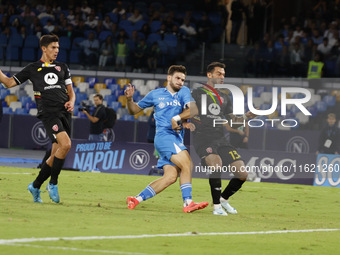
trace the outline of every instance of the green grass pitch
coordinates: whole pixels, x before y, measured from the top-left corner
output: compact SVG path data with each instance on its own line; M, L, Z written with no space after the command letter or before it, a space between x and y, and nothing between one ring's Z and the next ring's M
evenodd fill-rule
M340 224L340 189L297 185L260 183L246 182L242 189L230 199L230 203L238 210L238 214L225 217L212 215L211 205L202 210L189 214L182 213L182 201L178 182L155 197L139 205L133 210L128 210L125 201L126 196L135 195L158 177L148 176L62 171L59 181L60 205L50 201L47 190L41 194L43 204L33 203L31 194L27 190L27 186L37 175L39 169L0 167L0 255L27 254L148 254L293 254L339 254ZM193 179L193 201L211 201L208 179ZM297 232L280 233L257 233L261 231L311 230L312 229L339 229L335 231ZM28 241L12 239L34 238ZM224 233L223 235L206 233ZM161 234L170 234L167 236L158 236ZM50 240L37 238L55 238ZM46 183L41 188L45 191ZM224 180L223 187L228 183ZM12 240L9 244L6 240Z

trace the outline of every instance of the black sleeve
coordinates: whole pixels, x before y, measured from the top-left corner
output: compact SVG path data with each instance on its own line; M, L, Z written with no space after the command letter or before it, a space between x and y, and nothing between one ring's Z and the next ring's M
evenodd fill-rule
M13 77L15 80L18 86L19 85L23 83L29 79L30 79L31 71L31 64L28 65L22 69L19 73L15 74Z

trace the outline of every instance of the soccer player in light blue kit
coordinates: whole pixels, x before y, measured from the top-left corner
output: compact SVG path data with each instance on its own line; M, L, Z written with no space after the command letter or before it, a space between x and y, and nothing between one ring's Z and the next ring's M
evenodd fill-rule
M209 202L194 203L191 196L192 190L192 169L193 165L189 153L183 143L184 132L183 128L190 128L186 120L196 115L198 111L195 101L191 96L189 88L183 86L186 75L186 67L179 65L173 65L168 68L167 83L166 88L159 88L148 93L140 102L136 103L133 101L134 87L130 85L125 91L128 109L130 114L136 114L145 108L150 107L154 107L155 111L154 115L156 123L155 148L159 152L160 158L157 166L164 169L164 176L150 183L137 197L127 197L128 208L133 209L141 202L154 196L159 193L172 184L176 182L178 176L180 173L180 186L184 203L183 210L186 213L205 208Z

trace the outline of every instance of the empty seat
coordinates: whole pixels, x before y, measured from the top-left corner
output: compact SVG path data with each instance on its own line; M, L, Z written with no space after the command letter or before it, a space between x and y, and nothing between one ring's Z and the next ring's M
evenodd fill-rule
M125 108L127 101L126 96L122 95L120 97L119 95L118 102L121 102L123 108L124 106Z
M29 115L36 116L37 114L37 108L31 108L29 111Z
M94 90L95 88L98 94L101 89L106 89L106 84L104 83L97 83L95 84L94 85Z
M99 93L104 97L107 95L111 95L112 91L109 89L103 89L99 90Z
M17 96L13 95L7 95L5 98L5 102L6 100L8 107L11 103L12 102L16 102L18 100Z
M14 112L15 114L20 115L27 115L28 113L26 109L22 108L16 108L16 110Z
M12 107L12 109L14 113L17 108L22 108L22 103L17 101L12 101L9 106L11 109Z
M135 85L135 87L137 90L141 87L145 85L145 81L141 79L134 79L134 81L133 79L131 83L134 87Z
M87 82L79 82L77 86L78 87L80 92L82 93L86 92L86 91L89 87L89 83Z
M107 85L108 88L108 85L113 84L117 83L116 82L116 79L114 78L105 78L103 82Z
M151 90L153 90L159 86L159 81L157 80L149 80L146 82L146 86Z
M98 79L95 77L88 77L84 80L89 83L89 87L92 88L93 88L96 83L98 83Z
M117 85L118 83L121 87L121 89L123 89L125 85L126 85L130 83L130 79L118 79L117 81Z
M83 76L73 76L72 79L72 81L76 87L78 84L78 83L86 81L85 80Z

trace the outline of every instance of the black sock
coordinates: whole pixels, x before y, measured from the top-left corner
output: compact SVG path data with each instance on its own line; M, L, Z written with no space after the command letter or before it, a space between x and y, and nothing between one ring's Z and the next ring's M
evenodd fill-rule
M51 176L50 183L54 185L57 185L58 181L58 177L63 166L65 159L60 159L56 157L54 157L53 165L51 171Z
M213 203L216 204L220 204L221 190L221 178L211 177L209 178L209 182L211 190L211 194L213 199Z
M239 190L245 181L241 180L237 178L232 178L229 183L227 187L225 189L222 194L222 197L227 200L227 199Z
M41 185L50 177L51 173L51 168L45 161L42 166L40 171L37 177L33 183L33 187L35 188L39 188L40 190Z

